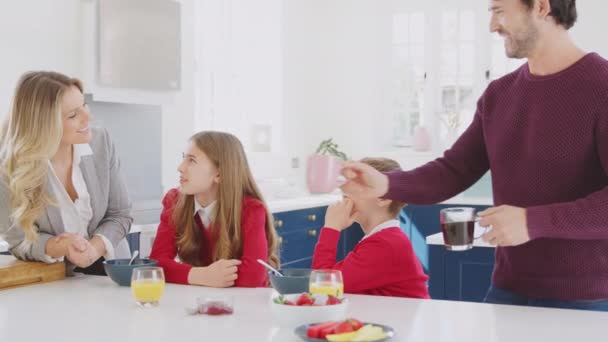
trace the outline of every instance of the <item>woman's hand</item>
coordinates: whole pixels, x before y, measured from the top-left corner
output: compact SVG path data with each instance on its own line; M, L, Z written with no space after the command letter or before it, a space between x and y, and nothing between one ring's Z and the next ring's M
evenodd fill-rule
M68 255L68 250L70 246L73 246L76 250L80 251L84 251L86 248L86 240L80 236L76 234L72 233L63 233L59 235L48 240L45 249L46 254L52 258L57 259Z

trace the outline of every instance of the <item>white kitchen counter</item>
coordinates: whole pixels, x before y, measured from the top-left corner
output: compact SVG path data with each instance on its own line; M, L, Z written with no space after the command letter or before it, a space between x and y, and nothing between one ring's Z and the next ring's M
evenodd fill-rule
M300 341L291 330L276 326L270 314L269 301L272 289L214 289L192 286L168 285L158 308L141 309L134 304L130 288L117 286L108 277L80 276L61 281L0 291L0 340L10 342L38 342L47 340L100 342L115 341L145 342L160 341L210 341L235 342L252 341L256 342L271 341L283 342ZM350 302L349 315L366 321L390 325L397 331L392 341L432 342L437 341L487 342L542 341L560 342L605 340L608 313L496 305L460 302L406 299L353 295L347 295ZM217 294L234 296L235 312L232 316L187 316L185 307L194 305L197 297Z
M273 199L267 200L267 204L271 213L277 213L296 210L326 206L342 199L342 194L338 192L328 194L313 194L284 199Z

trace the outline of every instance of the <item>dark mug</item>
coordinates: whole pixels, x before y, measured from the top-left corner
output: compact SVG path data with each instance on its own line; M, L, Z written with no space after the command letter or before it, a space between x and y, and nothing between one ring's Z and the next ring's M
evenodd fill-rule
M444 244L447 250L456 251L464 251L472 248L475 239L479 239L487 230L478 236L475 236L475 228L480 219L476 216L475 208L467 207L457 207L453 208L445 208L440 211L440 222L444 240Z

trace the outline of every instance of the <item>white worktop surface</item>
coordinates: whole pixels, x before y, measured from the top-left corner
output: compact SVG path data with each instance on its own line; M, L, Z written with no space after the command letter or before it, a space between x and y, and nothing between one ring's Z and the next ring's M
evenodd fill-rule
M108 277L80 276L60 281L0 291L0 340L9 342L48 341L78 342L113 341L139 341L143 342L162 341L275 341L286 342L299 340L290 330L276 326L270 314L269 301L272 289L215 289L169 284L158 308L142 309L135 305L129 288L116 286ZM347 295L350 302L349 315L367 321L389 325L396 329L397 334L391 341L437 341L490 342L543 341L560 342L605 340L608 313L555 309L533 308L458 302ZM193 305L197 297L214 294L234 296L235 312L232 316L187 316L185 307Z

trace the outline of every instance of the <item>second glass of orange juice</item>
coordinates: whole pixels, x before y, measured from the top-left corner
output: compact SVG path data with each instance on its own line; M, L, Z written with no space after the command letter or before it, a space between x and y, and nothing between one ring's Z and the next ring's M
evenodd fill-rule
M131 288L137 304L143 307L154 307L158 305L164 291L165 282L163 270L161 267L141 267L133 270L131 282Z
M313 270L311 273L309 287L309 292L314 294L318 294L331 295L338 297L342 297L344 292L344 288L342 275L341 271L337 270Z

